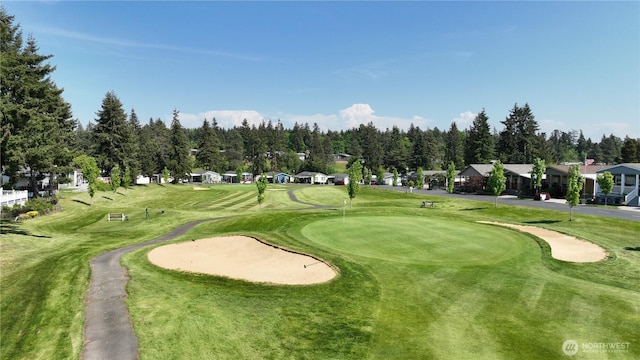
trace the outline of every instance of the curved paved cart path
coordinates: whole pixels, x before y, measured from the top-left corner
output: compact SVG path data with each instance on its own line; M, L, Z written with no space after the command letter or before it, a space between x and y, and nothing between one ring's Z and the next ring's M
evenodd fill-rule
M84 338L84 345L80 359L91 360L117 360L138 359L138 345L125 302L128 277L126 270L120 263L120 258L126 253L147 246L170 240L185 233L196 225L213 219L196 221L180 226L168 233L154 240L121 248L104 253L93 258L90 263L92 276L88 293L86 298Z
M142 243L128 246L110 251L94 257L90 262L91 270L91 280L89 290L85 302L85 315L84 344L81 356L82 360L119 360L138 359L138 345L125 302L126 295L126 285L129 278L125 268L121 266L120 259L126 253L141 248L170 240L185 233L198 224L216 219L209 219L196 221L180 226L168 233L156 239ZM325 208L326 206L307 203L301 201L295 197L293 188L288 192L291 200L298 203L315 206L313 208Z

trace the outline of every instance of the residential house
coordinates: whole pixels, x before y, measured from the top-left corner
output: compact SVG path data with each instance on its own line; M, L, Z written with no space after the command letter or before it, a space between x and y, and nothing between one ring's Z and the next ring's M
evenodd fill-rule
M549 165L546 169L546 179L543 180L542 188L548 191L553 198L563 198L566 196L568 179L568 172L571 165ZM602 169L610 167L606 165L580 165L580 173L585 179L582 197L585 198L595 198L595 188L597 172Z
M506 186L505 193L514 195L523 193L528 194L531 190L531 175L533 168L533 164L504 164L504 175L506 179ZM460 184L463 191L478 191L487 190L486 185L491 172L494 166L493 164L471 164L456 176L456 184Z
M220 183L222 180L222 176L218 173L213 171L207 170L200 170L190 174L191 182L196 182L209 184L216 183Z
M247 172L243 172L240 174L240 178L238 180L238 176L237 172L233 171L228 171L223 174L222 175L222 181L229 183L249 183L253 182L254 176L253 174Z
M317 172L310 172L306 171L298 174L294 176L294 177L298 183L315 184L327 184L327 175Z
M614 179L614 185L611 193L607 197L607 203L609 203L609 199L611 199L613 204L626 204L630 206L640 206L639 194L640 180L640 163L623 163L616 165L606 167L597 171L598 175L608 172L612 174ZM604 195L600 190L596 181L595 188L596 200L600 203L604 203Z
M340 185L347 185L349 182L349 175L347 174L331 174L327 176L327 180L329 184Z
M29 192L26 190L4 190L2 189L0 193L0 207L12 207L16 205L23 206L28 200L29 196Z
M281 184L283 184L293 182L293 178L291 175L284 173L277 173L272 171L266 173L268 183Z

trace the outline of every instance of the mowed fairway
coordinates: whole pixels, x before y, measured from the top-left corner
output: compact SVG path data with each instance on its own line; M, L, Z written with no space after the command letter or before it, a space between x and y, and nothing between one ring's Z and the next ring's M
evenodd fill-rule
M363 187L351 206L343 206L347 189L336 186L269 186L265 203L257 207L255 185L209 186L203 190L181 185L137 187L117 194L100 193L91 201L87 194L65 194L61 203L64 211L18 224L3 223L1 270L2 309L1 359L78 359L83 345L84 300L90 275L89 260L96 255L115 248L154 239L187 222L211 218L172 242L228 235L248 235L279 246L320 258L340 271L335 280L315 285L272 285L166 270L148 262L149 246L129 253L120 260L130 273L126 301L138 341L141 359L563 359L562 342L573 339L579 344L628 343L625 351L579 351L572 359L640 359L640 251L636 251L640 223L575 214L573 222L568 222L568 213L453 199ZM476 222L480 220L534 225L580 237L604 247L612 256L603 262L576 264L554 260L544 241L511 229ZM110 212L125 212L130 218L125 222L106 222L105 215ZM419 209L421 200L435 201L435 208ZM294 202L287 196L291 190L302 203Z

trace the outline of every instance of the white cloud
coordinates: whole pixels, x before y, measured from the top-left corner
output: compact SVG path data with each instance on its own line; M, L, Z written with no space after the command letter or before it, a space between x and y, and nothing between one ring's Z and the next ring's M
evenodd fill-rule
M232 128L235 126L241 126L245 118L250 126L253 125L257 126L266 118L258 112L253 110L209 110L211 111L202 112L197 114L181 113L179 117L181 125L186 128L196 128L201 127L205 118L212 124L214 117L221 128ZM172 116L169 116L166 122L170 124Z
M465 111L467 112L460 113L459 117L455 118L451 121L456 123L458 129L461 130L468 128L471 126L474 120L477 115L477 113L473 113L470 111Z
M367 124L374 120L374 111L369 104L353 104L353 105L345 109L339 111L340 116L343 120L343 124L348 128L352 128L357 127L361 124Z
M358 103L341 110L336 114L315 114L311 115L301 114L276 114L272 116L253 110L212 110L196 114L180 113L180 122L184 128L194 128L201 127L204 119L211 121L215 118L219 126L225 128L231 128L235 126L241 126L243 120L247 118L248 124L257 126L262 122L270 119L274 122L280 120L285 128L292 128L295 123L302 124L308 124L311 128L315 122L322 131L332 130L334 131L347 130L371 123L377 128L383 131L396 125L400 130L407 130L411 124L424 130L427 129L431 120L418 115L408 118L374 115L375 111L369 104ZM164 118L168 124L171 120L171 115Z

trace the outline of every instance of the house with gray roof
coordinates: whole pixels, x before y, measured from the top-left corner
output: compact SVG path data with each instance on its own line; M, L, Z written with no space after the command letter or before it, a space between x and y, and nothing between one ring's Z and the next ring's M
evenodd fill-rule
M640 180L640 163L624 163L600 169L596 173L599 175L609 172L613 175L614 185L611 193L607 195L607 203L618 204L625 204L629 206L640 206L639 194ZM599 190L596 182L595 186L596 200L599 203L604 203L604 199L605 195Z

